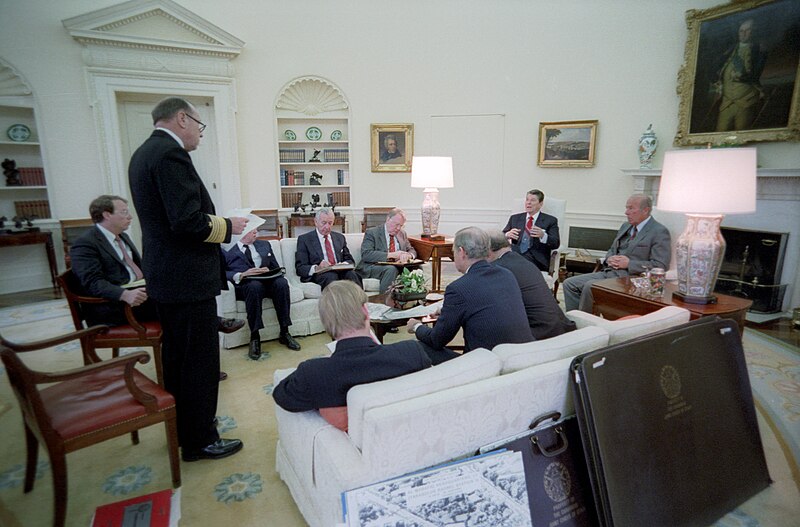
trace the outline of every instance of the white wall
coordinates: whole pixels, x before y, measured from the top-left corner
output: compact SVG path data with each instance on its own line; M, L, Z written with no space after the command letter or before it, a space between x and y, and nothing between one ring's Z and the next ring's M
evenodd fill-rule
M485 209L492 218L528 189L537 186L547 194L567 200L567 213L620 214L634 183L620 169L638 167L637 141L650 122L661 142L654 163L659 166L677 128L676 76L683 59L686 36L685 11L716 6L721 0L616 0L612 2L529 0L408 0L403 2L380 0L333 2L327 0L220 2L216 0L177 0L183 6L246 42L243 53L233 61L237 78L239 155L243 204L267 209L279 205L272 108L280 87L300 75L320 75L341 87L351 104L351 163L353 206L396 204L416 211L423 197L419 190L409 188L410 174L370 173L369 123L414 122L416 154L437 154L433 116L503 114L502 174L476 173L456 160L455 189L440 192L444 223L471 210ZM60 20L118 3L112 0L29 0L0 2L0 55L29 81L39 102L53 209L59 217L85 217L88 200L105 191L80 46L67 33ZM544 169L536 166L539 121L599 119L596 166L590 169ZM760 165L771 168L800 167L800 147L785 144L758 144ZM487 193L459 194L459 178L491 178L496 182ZM487 139L477 130L472 139L477 152Z

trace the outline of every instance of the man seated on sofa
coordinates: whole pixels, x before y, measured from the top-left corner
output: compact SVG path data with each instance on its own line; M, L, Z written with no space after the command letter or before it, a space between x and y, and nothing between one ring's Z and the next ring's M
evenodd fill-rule
M419 341L425 345L435 365L459 355L446 347L462 327L465 353L477 348L491 349L500 343L522 343L534 340L531 334L519 286L512 273L506 269L491 265L487 260L489 252L489 235L477 227L468 227L457 231L453 245L455 268L464 275L447 286L443 306L433 329L417 319L410 319L407 324L408 333L414 333Z
M555 299L541 272L531 261L519 254L512 251L504 233L498 230L492 230L488 232L490 239L490 249L489 260L493 265L505 268L512 272L520 288L532 336L537 340L541 340L557 336L576 329L575 323L567 318Z
M596 281L609 278L640 274L648 269L657 268L668 269L671 258L671 242L669 230L651 216L652 200L647 196L635 193L627 200L625 213L627 220L620 228L611 246L603 260L603 268L597 272L573 276L567 279L563 284L566 311L579 309L588 313L592 313L593 303L591 284Z
M319 303L319 311L322 323L329 335L336 340L334 352L330 357L309 359L300 363L295 371L281 381L272 392L273 398L280 407L291 412L300 412L319 409L324 417L337 427L345 430L347 422L346 414L347 392L353 386L393 378L430 367L431 361L421 345L413 339L385 345L376 342L371 335L366 293L353 282L342 280L332 283L323 290Z
M311 282L319 284L323 290L334 281L342 279L350 280L361 286L362 280L354 269L324 271L335 264L347 263L355 265L355 261L349 251L344 235L331 230L335 219L334 213L329 209L324 207L317 210L314 221L316 229L298 237L295 258L295 269L302 282Z
M261 356L261 341L259 332L264 326L262 317L263 311L262 305L264 298L271 298L281 330L277 341L292 350L300 350L301 347L288 331L292 323L290 315L290 290L288 282L284 276L275 276L269 279L265 275L270 271L278 270L280 266L273 253L270 242L257 239L257 230L253 229L242 235L238 242L224 253L226 265L226 278L234 284L236 299L244 301L247 314L247 319L251 334L248 355L251 360L258 360Z
M544 201L544 193L540 190L534 189L527 192L525 200L525 212L511 215L503 231L506 237L512 245L512 250L522 255L533 263L542 271L548 271L550 263L550 252L560 246L559 228L557 218L541 212Z
M360 276L367 278L378 278L380 282L380 292L384 294L395 279L402 268L389 265L378 265L378 262L394 261L405 263L416 258L416 252L409 242L406 234L403 229L406 219L404 211L398 208L393 208L388 214L385 223L367 230L361 245L361 259L356 269Z

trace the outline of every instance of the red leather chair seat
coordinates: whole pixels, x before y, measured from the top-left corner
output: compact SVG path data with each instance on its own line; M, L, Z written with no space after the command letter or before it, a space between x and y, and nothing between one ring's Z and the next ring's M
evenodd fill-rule
M112 369L99 371L73 380L67 380L41 390L41 396L45 407L52 420L52 426L61 438L65 441L128 421L143 417L146 413L144 407L134 399L126 387L121 371ZM156 397L158 410L163 411L176 405L173 396L135 369L133 373L136 384L144 391Z
M112 339L138 338L138 335L135 329L128 325L122 326L114 326L110 327L107 333L99 335L96 340L101 343L103 340ZM146 329L146 338L156 338L160 336L162 332L161 327L159 322L150 321L141 323L141 325Z

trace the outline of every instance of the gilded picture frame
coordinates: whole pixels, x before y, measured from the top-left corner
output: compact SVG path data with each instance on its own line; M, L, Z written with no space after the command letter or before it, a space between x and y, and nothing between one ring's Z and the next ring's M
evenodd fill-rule
M543 167L579 167L586 168L593 167L595 162L596 137L598 124L598 120L582 120L578 121L539 122L539 131L538 166Z
M674 139L675 145L717 145L731 146L764 141L800 141L800 41L795 32L800 22L800 0L748 0L726 4L703 10L690 10L686 12L687 39L683 64L678 75L677 91L680 98L678 130Z
M410 172L413 154L413 137L414 125L410 123L403 124L371 124L371 171L376 172Z

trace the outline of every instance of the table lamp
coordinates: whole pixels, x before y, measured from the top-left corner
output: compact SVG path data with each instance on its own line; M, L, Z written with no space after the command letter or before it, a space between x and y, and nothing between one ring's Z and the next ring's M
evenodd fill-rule
M421 211L422 221L422 238L434 237L437 233L440 216L440 205L438 199L438 188L453 188L453 182L452 157L422 156L413 156L412 163L411 188L424 188L424 198Z
M755 148L719 148L671 151L665 153L658 198L658 210L687 213L687 227L675 243L675 254L677 261L678 291L672 295L687 303L700 304L716 303L716 297L712 294L725 253L726 244L719 228L725 214L752 213L756 211L756 175L757 169Z

